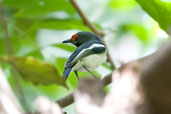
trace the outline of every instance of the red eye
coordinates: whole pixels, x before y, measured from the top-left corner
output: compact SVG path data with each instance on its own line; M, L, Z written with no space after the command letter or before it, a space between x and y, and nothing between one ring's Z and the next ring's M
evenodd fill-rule
M74 41L78 36L77 34L76 34L72 36L72 40Z

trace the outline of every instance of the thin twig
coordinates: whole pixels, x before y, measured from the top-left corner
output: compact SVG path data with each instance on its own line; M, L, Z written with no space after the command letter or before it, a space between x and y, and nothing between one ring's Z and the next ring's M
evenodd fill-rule
M86 25L96 34L102 37L104 37L105 34L97 29L94 25L95 24L92 24L86 16L78 5L75 1L76 0L70 0L71 3L78 13L82 19L85 25ZM107 51L107 60L111 65L113 70L114 68L115 70L115 66L112 60L108 50Z
M76 0L70 0L71 3L78 13L82 19L85 25L86 25L95 33L103 37L104 35L104 33L103 33L96 28L89 20L80 8L75 1Z
M107 47L107 56L106 54L107 58L107 62L109 62L110 63L113 70L116 68L113 61L112 60L111 56ZM107 46L104 40L103 39L103 43Z
M10 58L10 61L9 59L11 66L12 64L12 70L15 72L12 72L16 74L14 75L16 76L12 75L14 80L14 82L16 89L19 94L19 98L22 105L26 112L29 112L29 107L27 103L24 95L23 90L22 88L19 80L18 77L19 71L18 73L16 66L15 68L15 63L13 61L13 56L12 58L13 54L12 47L10 39L8 32L7 23L5 18L4 16L3 9L2 5L3 7L1 0L0 2L0 20L2 24L2 27L4 32L5 40L5 44L7 53Z

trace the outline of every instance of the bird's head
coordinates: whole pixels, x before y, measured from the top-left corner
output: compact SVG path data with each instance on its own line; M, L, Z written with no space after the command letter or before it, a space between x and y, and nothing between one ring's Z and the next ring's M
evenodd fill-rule
M72 36L71 38L62 42L63 43L71 43L77 46L78 47L84 43L89 41L92 40L99 40L100 42L101 38L101 37L98 36L93 33L89 32L79 32L73 35Z

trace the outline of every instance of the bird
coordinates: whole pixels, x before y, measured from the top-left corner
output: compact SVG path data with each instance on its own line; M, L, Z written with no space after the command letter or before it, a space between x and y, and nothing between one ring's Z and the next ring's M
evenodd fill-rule
M67 79L72 71L74 71L75 74L78 80L79 80L78 71L81 72L88 72L93 76L97 78L91 71L95 70L101 63L105 61L106 55L106 47L104 43L102 42L102 38L91 32L84 31L80 32L79 32L73 35L72 36L71 38L64 41L61 43L71 43L77 47L77 48L69 57L66 62L64 66L64 70L62 78Z

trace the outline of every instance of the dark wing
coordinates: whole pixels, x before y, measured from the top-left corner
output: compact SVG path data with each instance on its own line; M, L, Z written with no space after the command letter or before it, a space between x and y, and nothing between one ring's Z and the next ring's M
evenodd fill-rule
M97 54L105 52L106 48L104 44L96 40L92 40L94 41L90 41L83 44L76 49L71 55L68 59L65 65L65 68L69 68L76 64L78 60L80 60L82 58L91 54Z

